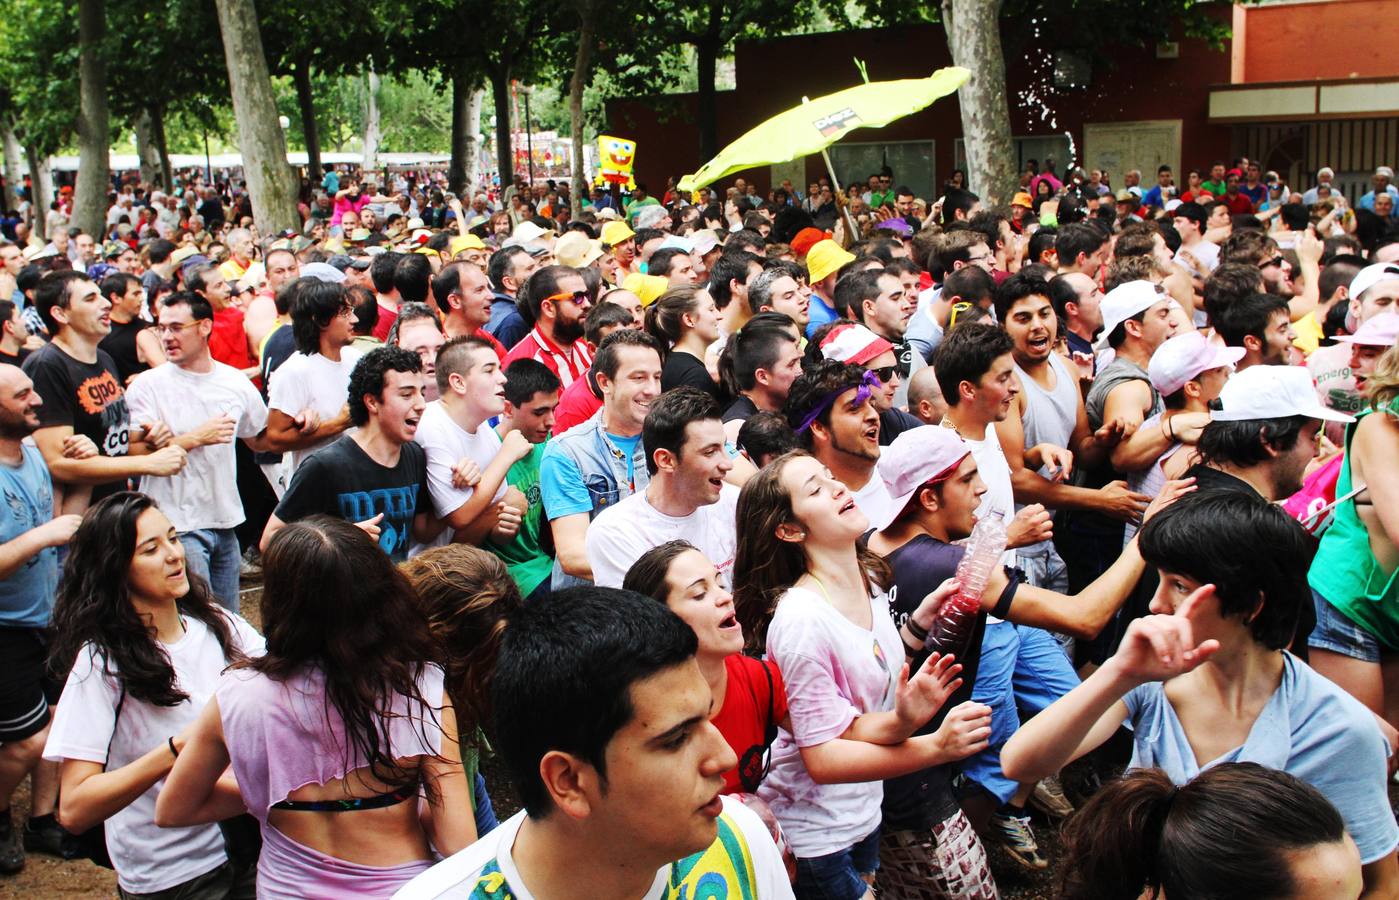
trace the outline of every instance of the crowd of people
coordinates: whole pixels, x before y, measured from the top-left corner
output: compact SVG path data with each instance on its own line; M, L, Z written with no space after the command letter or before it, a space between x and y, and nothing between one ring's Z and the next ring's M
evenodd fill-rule
M1028 871L1050 867L1034 829L1065 823L1059 890L1070 898L1399 897L1399 826L1386 794L1399 746L1399 469L1399 222L1388 168L1351 210L1325 170L1305 194L1243 159L1142 191L1136 171L1113 193L1104 172L1031 167L1007 208L985 206L958 172L937 198L918 198L885 170L846 191L735 183L690 194L593 191L574 213L566 185L516 183L458 198L433 179L328 171L303 187L303 230L260 235L243 192L196 178L170 193L119 182L102 235L69 229L66 190L51 202L42 241L19 216L0 249L0 596L0 873L16 874L32 852L110 865L123 898L528 897L997 898L988 844ZM481 765L505 771L523 808L500 822ZM29 818L16 822L9 802L28 779Z

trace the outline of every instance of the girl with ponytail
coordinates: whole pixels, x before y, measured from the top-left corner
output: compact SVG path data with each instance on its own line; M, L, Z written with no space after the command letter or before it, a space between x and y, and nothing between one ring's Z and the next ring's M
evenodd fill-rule
M719 337L719 314L713 299L703 287L687 286L670 289L647 308L645 315L645 330L668 348L662 371L662 392L684 385L692 386L706 392L722 405L726 403L726 398L705 363L706 351Z

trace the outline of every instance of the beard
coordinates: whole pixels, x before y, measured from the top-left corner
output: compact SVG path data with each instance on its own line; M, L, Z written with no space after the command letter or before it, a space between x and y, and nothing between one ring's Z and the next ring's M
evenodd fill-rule
M556 339L564 343L572 343L583 338L585 333L585 327L583 318L570 320L560 319L556 320L554 331Z

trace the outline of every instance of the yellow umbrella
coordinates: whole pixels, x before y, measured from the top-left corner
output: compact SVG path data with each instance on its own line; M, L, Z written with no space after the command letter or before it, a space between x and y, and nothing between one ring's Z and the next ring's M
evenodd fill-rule
M968 69L953 66L941 69L926 78L866 83L802 103L756 126L729 145L695 173L683 177L678 184L679 190L696 190L745 169L789 161L820 152L856 128L879 127L925 108L938 99L954 92L971 76Z

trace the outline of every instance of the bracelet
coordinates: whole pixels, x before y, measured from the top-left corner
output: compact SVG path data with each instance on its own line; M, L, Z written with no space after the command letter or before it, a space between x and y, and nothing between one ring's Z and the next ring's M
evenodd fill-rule
M1170 417L1163 417L1162 422L1163 430L1170 441L1174 442L1176 439L1174 435Z
M904 647L906 652L906 656L911 658L916 657L923 652L923 648L914 646L907 641L901 638Z
M910 617L906 620L905 625L911 635L917 640L925 643L929 635L928 631L917 625L911 614Z
M169 736L167 740L168 747L173 757L178 758L179 751L177 749L173 741L173 736Z

